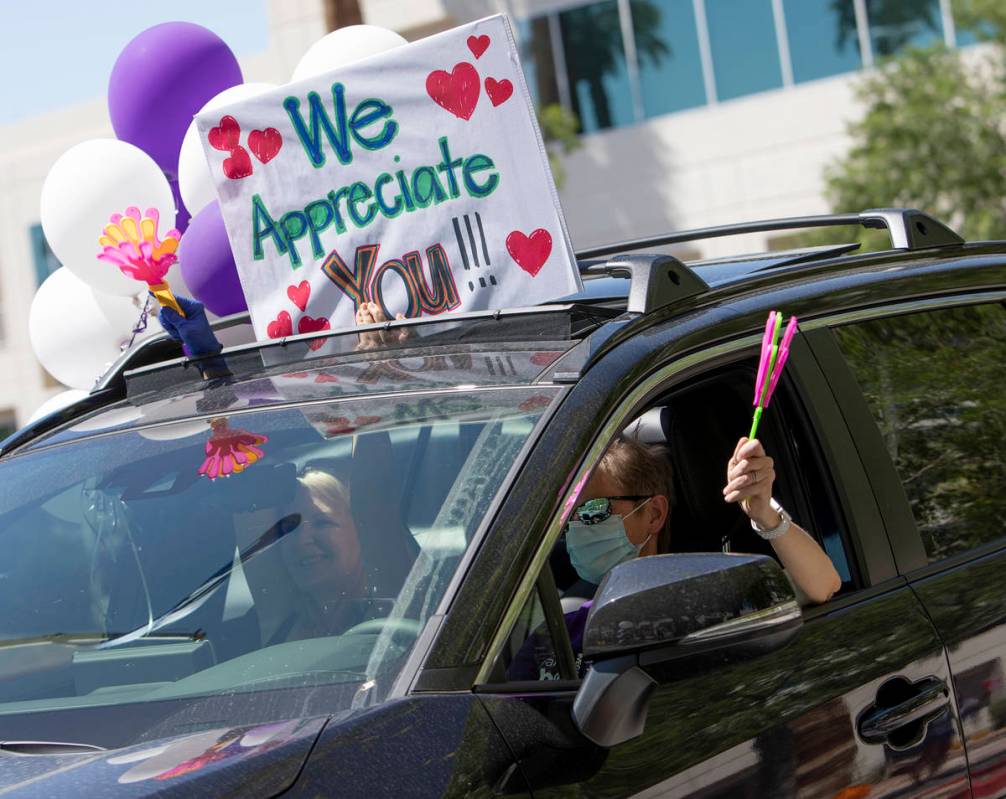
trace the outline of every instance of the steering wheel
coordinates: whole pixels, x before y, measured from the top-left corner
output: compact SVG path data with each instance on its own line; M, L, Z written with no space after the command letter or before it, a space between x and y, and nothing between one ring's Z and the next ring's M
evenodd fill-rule
M374 634L378 634L388 629L394 634L405 634L414 638L418 637L423 625L418 620L406 617L381 617L364 621L344 631L341 635Z

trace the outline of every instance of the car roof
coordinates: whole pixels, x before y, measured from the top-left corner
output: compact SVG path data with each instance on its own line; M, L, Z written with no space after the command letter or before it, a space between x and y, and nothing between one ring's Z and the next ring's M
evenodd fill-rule
M374 392L407 392L431 388L431 382L408 365L441 362L451 378L432 385L527 385L542 380L554 362L585 338L659 311L685 310L699 301L728 302L730 295L804 279L809 271L855 270L858 265L878 259L922 259L971 252L1004 251L1003 245L967 245L944 225L912 209L881 209L860 214L765 221L672 234L585 251L579 261L583 290L546 305L428 317L301 335L268 342L252 341L247 313L214 322L221 340L240 342L223 350L233 378L203 382L194 362L181 355L179 345L164 334L151 337L120 358L87 398L20 430L0 444L0 456L19 448L65 440L97 430L123 429L143 423L181 418L161 411L151 416L150 408L173 404L174 414L221 411L233 405L233 396L250 395L262 406L290 402L280 394L260 390L262 383L304 373L316 389L296 392L300 401ZM859 246L854 243L682 262L667 251L682 241L769 229L858 223L867 227L888 226L893 243L905 245L883 254L849 255ZM358 351L359 333L392 333L377 350ZM380 374L380 381L348 380L334 392L333 377L355 374Z

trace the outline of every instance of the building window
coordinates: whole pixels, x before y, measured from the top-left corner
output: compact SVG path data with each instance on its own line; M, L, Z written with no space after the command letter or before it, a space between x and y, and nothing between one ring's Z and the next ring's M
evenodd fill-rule
M866 4L873 54L878 58L894 55L903 48L909 46L924 47L943 41L943 27L939 0L866 0Z
M771 0L705 0L705 6L718 100L725 100L775 88L782 87L782 76Z
M706 102L693 0L631 0L631 11L636 51L639 64L639 77L643 108L646 118L702 105Z
M862 65L854 6L854 0L783 0L788 43L795 82L814 80L856 70Z
M46 240L40 224L36 224L30 227L30 234L37 287L41 285L48 276L58 269L61 265L49 246Z
M631 91L628 77L618 4L616 0L605 1L564 11L558 14L565 62L570 88L572 109L579 118L582 132L590 132L628 124L634 121Z
M16 418L13 410L0 410L0 441L6 438L17 430Z
M520 54L524 73L532 101L537 108L560 102L557 80L555 59L552 44L549 21L549 17L540 17L529 20L523 20L517 24L517 34L520 44Z

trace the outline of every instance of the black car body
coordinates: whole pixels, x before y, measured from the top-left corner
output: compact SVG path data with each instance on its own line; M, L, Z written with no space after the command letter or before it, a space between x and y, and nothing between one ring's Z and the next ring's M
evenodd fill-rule
M234 377L208 382L163 338L132 352L89 398L10 437L0 453L0 532L5 542L0 600L10 613L0 629L0 794L23 796L627 796L736 797L994 796L1006 793L1006 592L1006 402L1001 369L1006 351L1006 244L964 242L918 212L884 211L849 217L778 221L674 236L584 255L585 293L555 305L320 334L225 350ZM560 537L577 493L612 437L638 420L648 439L668 444L676 466L673 554L619 565L600 587L587 631L594 663L583 681L576 677L559 593L574 580ZM763 543L719 493L727 456L750 423L750 399L765 316L773 308L799 317L802 328L760 436L777 464L776 497L826 549L843 579L843 589L825 605L799 609ZM291 617L276 610L284 579L328 555L278 559L307 513L293 498L311 468L345 475L369 588L354 600L355 624L333 636L285 635ZM857 223L890 226L895 249L856 256L849 247L762 255L687 266L668 255L621 254L698 237L776 228ZM563 679L544 681L510 675L508 665L535 630L550 638ZM225 477L209 480L200 463L221 453L212 436L225 427L264 454ZM407 329L406 339L360 350L358 336Z

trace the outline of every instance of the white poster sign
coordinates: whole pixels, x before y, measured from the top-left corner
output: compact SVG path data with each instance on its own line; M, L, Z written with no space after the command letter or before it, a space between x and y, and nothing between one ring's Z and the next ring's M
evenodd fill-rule
M198 128L217 187L221 207L257 338L261 340L352 325L359 302L378 302L391 318L524 306L552 300L579 290L581 284L530 97L523 78L510 26L504 16L493 16L199 116Z

